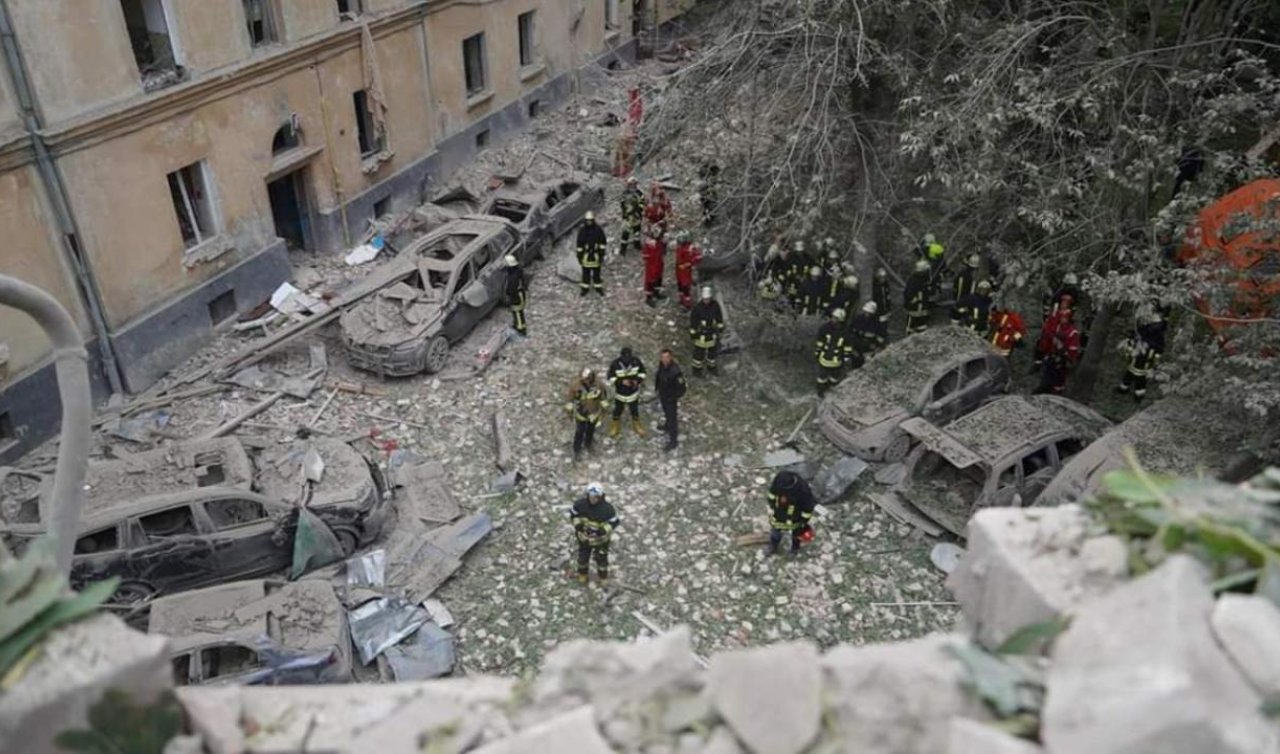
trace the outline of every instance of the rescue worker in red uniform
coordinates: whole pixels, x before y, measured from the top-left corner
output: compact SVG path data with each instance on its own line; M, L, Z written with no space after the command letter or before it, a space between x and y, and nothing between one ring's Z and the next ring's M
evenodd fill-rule
M1072 308L1060 308L1051 320L1054 328L1050 331L1048 322L1040 340L1045 341L1045 333L1048 333L1048 343L1042 345L1044 351L1040 384L1034 392L1038 394L1045 393L1059 395L1063 393L1071 369L1079 361L1081 349L1081 334L1073 320L1074 316Z
M658 238L664 239L672 210L671 202L658 181L652 181L648 200L644 212L650 231L657 230Z
M656 227L650 227L643 246L645 303L651 307L656 306L657 300L665 297L661 289L664 270L664 258L666 251L666 242L662 239L660 230Z
M675 252L676 264L675 276L679 295L679 304L687 310L693 307L692 291L695 268L701 263L703 255L701 249L691 241L688 231L681 231L677 237L677 244Z
M1017 312L1009 307L993 309L990 315L988 335L989 342L1004 356L1008 357L1014 348L1023 347L1026 333L1026 328L1022 318Z
M768 493L768 502L770 533L767 551L769 555L777 555L784 531L790 535L791 542L790 557L798 556L802 543L814 539L811 521L816 504L816 500L807 482L795 472L784 470L777 473L771 482Z
M1059 301L1049 308L1050 313L1043 323L1040 335L1037 341L1034 357L1034 368L1040 368L1051 346L1056 332L1067 315L1065 313L1073 310L1073 298L1068 294L1064 294Z

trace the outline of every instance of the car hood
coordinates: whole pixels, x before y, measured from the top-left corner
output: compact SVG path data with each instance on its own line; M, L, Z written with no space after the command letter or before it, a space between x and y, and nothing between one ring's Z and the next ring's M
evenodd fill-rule
M842 424L848 425L852 428L866 429L886 422L899 421L912 415L908 409L883 396L851 393L846 393L842 391L833 393L824 400L825 408Z
M406 300L387 297L379 293L344 312L340 319L340 325L345 338L355 344L369 346L395 346L424 337L438 329L443 310L442 302L428 299Z

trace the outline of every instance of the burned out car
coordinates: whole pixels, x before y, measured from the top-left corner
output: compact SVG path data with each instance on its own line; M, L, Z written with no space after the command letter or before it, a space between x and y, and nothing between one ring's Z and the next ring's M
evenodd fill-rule
M978 509L995 506L1018 506L1030 504L1068 461L1110 428L1110 421L1085 406L1058 396L1001 396L942 428L918 416L902 422L902 428L920 442L906 458L906 480L891 494L904 505L956 535L963 537L969 518Z
M168 636L175 685L235 684L252 685L286 685L351 681L352 653L345 611L328 582L316 580L289 582L251 579L157 598L150 604L148 632Z
M472 215L455 220L407 245L393 260L375 269L359 286L377 291L343 312L339 321L348 362L354 367L386 376L406 376L422 372L435 373L444 367L451 344L463 339L503 298L505 277L504 257L512 253L523 263L530 262L530 247L522 242L519 230L511 222L500 217Z
M904 459L914 440L900 425L915 416L941 426L968 413L995 394L1006 392L1010 379L1008 363L990 344L977 335L957 327L934 327L892 344L854 371L827 394L818 408L817 419L821 432L842 451L866 460L894 462Z
M551 245L577 227L587 211L600 206L604 200L604 186L601 180L586 174L574 172L563 178L550 179L521 178L505 182L482 200L460 188L437 199L431 205L437 212L452 213L457 217L473 214L501 217L513 223L535 256L541 257Z

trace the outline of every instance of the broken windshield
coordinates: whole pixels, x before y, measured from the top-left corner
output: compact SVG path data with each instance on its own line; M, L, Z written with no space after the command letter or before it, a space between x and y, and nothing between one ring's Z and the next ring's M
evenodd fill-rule
M910 502L939 523L954 531L963 531L973 506L982 493L988 473L984 465L975 464L962 469L957 467L940 454L932 451L925 451L911 472L911 481L905 495Z
M460 253L473 241L478 238L478 234L458 234L454 233L437 239L421 252L426 257L443 261L451 260Z

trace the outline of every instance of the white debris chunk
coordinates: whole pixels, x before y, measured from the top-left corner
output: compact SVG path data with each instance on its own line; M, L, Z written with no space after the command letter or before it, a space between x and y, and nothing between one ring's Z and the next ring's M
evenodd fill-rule
M1017 738L990 725L963 718L952 718L948 725L947 754L1041 754L1042 748L1028 741Z
M1089 752L1093 754L1262 754L1275 752L1278 730L1259 713L1260 699L1215 641L1209 626L1214 602L1201 566L1186 556L1174 556L1155 570L1081 606L1069 628L1057 639L1047 680L1048 689L1042 721L1042 737L1048 752Z
M822 682L818 654L813 645L808 643L787 643L714 656L709 669L709 687L713 705L748 749L755 754L797 754L807 748L819 734Z
M1249 595L1225 594L1217 601L1212 617L1212 627L1219 642L1258 692L1265 697L1280 694L1280 608L1266 598Z
M563 754L568 751L577 754L611 754L612 750L601 736L596 727L592 707L584 706L519 732L513 736L475 750L475 754Z

